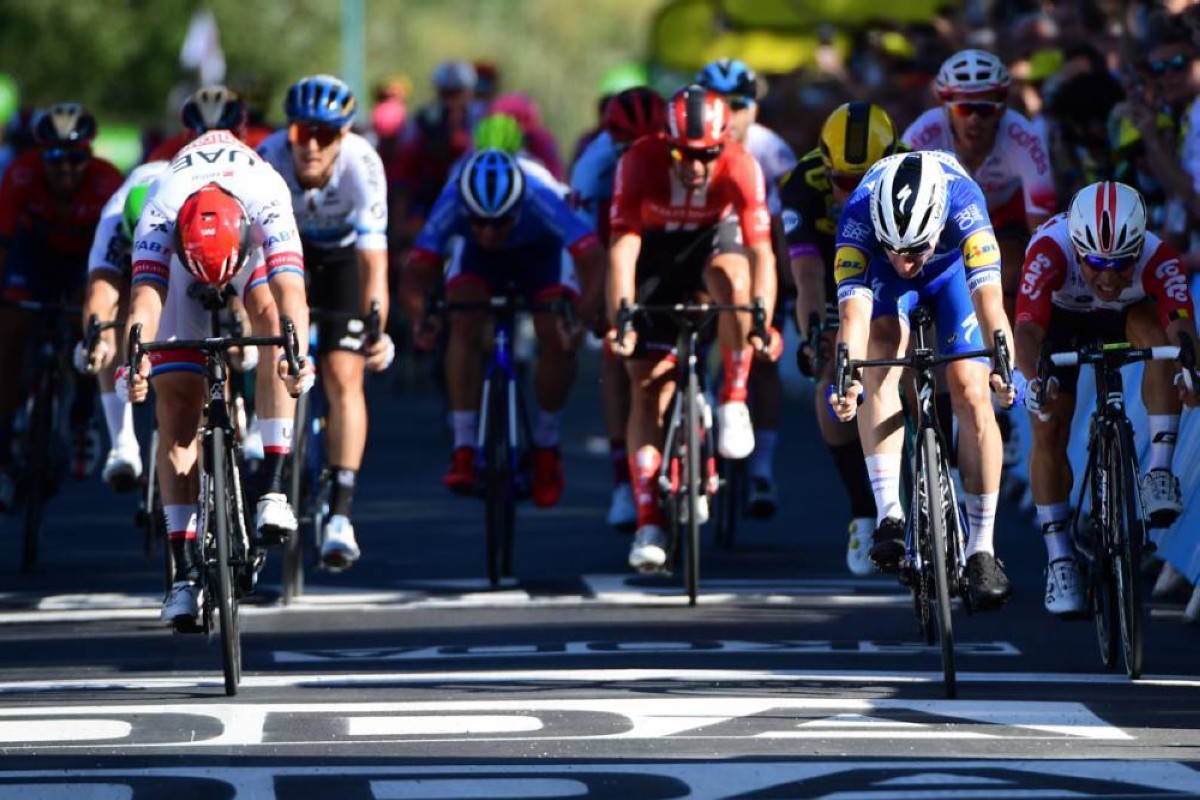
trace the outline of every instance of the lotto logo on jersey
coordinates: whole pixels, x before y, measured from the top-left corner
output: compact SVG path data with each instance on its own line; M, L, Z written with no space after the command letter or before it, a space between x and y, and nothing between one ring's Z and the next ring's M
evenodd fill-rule
M963 242L962 250L965 266L969 269L973 269L998 264L1000 256L999 246L992 231L988 230L976 231Z
M859 278L864 274L867 265L866 256L861 250L851 247L842 247L837 250L834 260L835 270L835 281L839 284L845 281Z
M1155 277L1161 282L1165 294L1178 303L1187 303L1189 294L1188 290L1187 279L1181 272L1178 259L1169 259L1159 264L1155 271Z

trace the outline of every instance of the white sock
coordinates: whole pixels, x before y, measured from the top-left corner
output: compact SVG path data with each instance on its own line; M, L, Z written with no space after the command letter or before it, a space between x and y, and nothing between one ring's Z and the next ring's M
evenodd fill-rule
M773 475L773 459L778 437L778 430L760 430L755 432L755 448L751 456L750 473L753 477L770 479Z
M1041 528L1049 562L1072 558L1074 554L1069 532L1070 519L1072 510L1069 501L1047 505L1036 505L1036 517Z
M172 504L163 506L164 515L169 538L195 538L197 524L196 504Z
M454 435L454 445L455 449L462 447L476 448L477 444L479 411L453 411L451 415Z
M1171 469L1180 423L1180 415L1148 415L1148 422L1151 444L1147 470L1160 469Z
M979 552L994 554L993 540L995 516L998 503L998 493L984 494L965 493L965 502L970 532L966 553L967 558Z
M901 454L885 454L881 455L866 456L865 460L877 508L877 524L889 517L903 519L904 514L900 499L900 482Z
M533 445L542 448L558 447L560 440L560 434L562 411L550 412L539 408L537 423L532 433Z
M137 443L132 417L132 405L124 401L114 392L102 392L100 396L110 440L113 446L132 444L136 447Z
M294 419L290 418L260 418L259 422L264 452L287 455L292 450Z

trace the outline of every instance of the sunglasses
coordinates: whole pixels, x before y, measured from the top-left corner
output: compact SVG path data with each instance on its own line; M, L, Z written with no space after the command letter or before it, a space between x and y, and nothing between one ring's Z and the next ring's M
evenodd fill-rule
M341 129L333 126L318 124L296 122L289 125L289 140L294 144L304 144L314 139L320 148L326 148L341 137Z
M1001 114L1006 107L1006 103L981 101L953 101L946 104L953 115L963 119L975 115L985 120Z
M44 163L51 165L69 164L73 166L81 165L86 162L91 158L91 154L88 150L61 148L50 148L42 152L42 156Z
M887 245L882 245L885 251L898 257L907 258L917 258L925 255L931 252L934 248L930 242L925 244L906 248L894 249Z
M1188 67L1190 63L1190 58L1184 54L1177 54L1169 59L1152 61L1147 61L1147 66L1150 72L1156 76L1160 76L1164 74L1169 70L1178 72L1182 71Z
M755 100L745 97L731 97L728 102L731 110L735 112L747 109L755 105Z
M512 226L515 222L515 214L509 214L501 217L489 218L473 216L469 216L468 220L470 227L477 229L490 230L501 230Z
M846 193L852 193L860 185L863 175L861 174L856 175L831 172L827 172L830 183L835 187Z
M1090 268L1096 271L1113 271L1118 272L1123 271L1133 266L1138 261L1137 257L1129 256L1110 259L1092 255L1083 255L1082 259Z
M704 163L710 163L718 159L724 150L722 144L707 148L699 148L671 147L671 156L677 161L698 161Z

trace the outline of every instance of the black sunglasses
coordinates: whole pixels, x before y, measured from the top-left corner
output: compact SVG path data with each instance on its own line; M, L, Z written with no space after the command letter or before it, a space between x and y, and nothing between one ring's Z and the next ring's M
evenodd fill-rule
M745 97L731 97L729 100L729 105L732 111L737 112L751 107L755 104L755 100Z
M882 245L884 250L899 257L910 258L914 258L922 256L932 251L933 247L930 242L925 244L911 247L896 249L892 248L886 244Z
M1169 59L1152 61L1147 61L1147 66L1150 72L1155 75L1160 76L1164 74L1169 70L1178 72L1183 70L1189 66L1191 60L1186 54L1177 54Z
M508 214L500 217L492 218L479 217L473 215L468 217L469 224L472 228L483 229L503 229L512 225L515 221L515 215Z
M79 165L84 163L91 158L91 153L86 150L71 149L63 148L53 148L43 151L42 155L43 161L47 164L55 165L66 163L73 165Z

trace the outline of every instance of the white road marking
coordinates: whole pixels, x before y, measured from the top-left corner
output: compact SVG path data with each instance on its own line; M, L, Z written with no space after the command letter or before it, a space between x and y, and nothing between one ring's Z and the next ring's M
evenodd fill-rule
M38 742L53 742L62 741L64 732L61 723L44 720L12 720L0 722L0 743L13 743L20 744ZM80 718L71 720L70 739L79 741L125 739L131 733L132 727L129 723L121 720Z
M463 735L485 733L512 733L536 731L544 727L542 721L534 716L495 716L473 715L461 716L447 715L425 716L406 716L395 717L347 717L347 732L349 736L364 737L414 736L429 735Z

